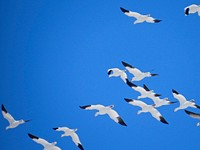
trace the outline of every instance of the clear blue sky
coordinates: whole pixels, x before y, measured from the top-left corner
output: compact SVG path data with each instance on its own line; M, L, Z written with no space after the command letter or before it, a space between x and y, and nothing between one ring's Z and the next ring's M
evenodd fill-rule
M170 1L164 1L152 0L148 1L138 0L125 0L121 1L111 0L63 0L59 1L51 0L36 0L32 1L22 0L1 0L0 5L0 17L1 21L0 30L0 101L16 119L31 119L32 121L15 129L5 130L8 123L4 118L0 116L0 144L2 150L18 149L23 150L31 150L42 149L42 147L31 140L27 135L28 132L52 142L57 141L60 148L78 150L69 137L61 138L61 133L53 131L52 127L65 126L72 128L78 128L77 132L85 150L120 150L124 149L129 150L137 149L142 150L175 150L179 149L190 150L199 149L199 138L200 130L195 124L199 121L188 117L183 110L174 113L173 111L179 104L160 107L159 110L170 124L168 125L162 124L147 114L135 115L139 108L125 103L124 98L135 98L139 95L130 88L119 78L108 78L107 69L114 67L123 68L121 61L127 62L144 71L154 70L159 76L142 80L136 84L140 85L145 84L158 93L162 94L162 98L168 97L171 101L175 101L170 90L175 89L189 99L195 99L197 104L200 104L199 87L200 65L200 54L199 50L200 44L200 17L196 14L184 17L184 7L194 3L199 4L198 0ZM117 124L107 116L94 117L95 111L80 110L79 105L98 104L107 105L114 104L116 109L128 126L124 127ZM126 16L120 11L121 7L144 14L149 14L163 21L157 24L150 24L146 23L133 25L134 19ZM197 109L188 108L188 110L200 113ZM153 103L148 99L143 100L148 103Z

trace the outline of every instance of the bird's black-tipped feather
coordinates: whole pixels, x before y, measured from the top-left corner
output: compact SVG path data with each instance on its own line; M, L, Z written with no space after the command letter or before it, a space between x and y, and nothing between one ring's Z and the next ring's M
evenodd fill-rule
M143 83L143 87L146 91L150 91L148 87L144 84Z
M136 87L138 86L134 84L127 79L126 78L126 82L128 86L132 87Z
M179 94L176 90L172 89L172 92L178 95Z
M125 8L120 7L121 11L124 13L129 13L129 10L123 9Z
M88 107L92 106L90 105L86 105L84 106L79 106L80 108L85 109Z
M158 74L151 74L151 76L158 76Z
M160 117L160 121L165 124L169 124L168 123L161 115Z
M28 136L32 139L40 139L38 137L33 135L29 133L28 132Z
M200 109L200 106L196 104L195 103L195 107L199 109Z
M84 150L83 146L79 143L78 142L78 147L82 150Z
M123 121L121 117L117 117L118 121L118 123L124 126L127 126L124 121Z
M108 73L109 76L112 72L112 70L109 70Z
M157 97L161 96L161 94L156 94L153 96Z
M57 130L59 128L53 128L53 130Z
M134 68L134 67L127 63L123 61L122 62L123 66L126 67Z
M185 15L189 15L189 8L186 8L185 13Z
M2 105L2 112L3 110L6 114L7 112L7 110L5 108L3 104Z
M129 103L129 102L133 102L133 100L132 99L124 98L125 101Z
M154 22L157 23L161 22L162 20L155 19Z

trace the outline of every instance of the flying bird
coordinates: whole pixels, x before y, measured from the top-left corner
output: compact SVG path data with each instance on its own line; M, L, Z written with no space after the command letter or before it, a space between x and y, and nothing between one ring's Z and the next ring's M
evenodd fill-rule
M9 122L9 126L6 127L6 131L8 129L15 128L21 124L25 123L31 120L21 120L23 119L19 120L15 120L10 113L8 113L6 109L2 103L2 113L4 118Z
M125 101L134 106L138 106L142 108L142 110L140 110L137 112L138 116L139 114L149 112L152 116L153 117L159 121L165 124L169 124L168 123L156 108L155 108L151 105L149 105L143 102L138 100L134 100L126 98L125 97Z
M118 123L124 126L127 126L125 123L116 111L112 109L114 106L114 105L107 106L103 106L103 105L98 104L96 105L92 105L80 106L80 108L87 110L97 110L99 111L95 113L95 117L99 115L104 115L106 114L113 120L117 123Z
M175 112L181 109L185 109L189 107L198 108L200 109L200 106L196 105L193 99L188 101L187 101L185 97L176 91L177 90L172 89L172 93L174 97L175 98L180 102L180 106L174 109L174 113Z
M31 139L37 143L42 145L44 148L43 150L61 150L59 147L55 146L57 143L58 142L54 142L50 143L47 141L43 139L29 133L28 134L28 135Z
M155 107L159 107L164 105L168 105L176 103L177 102L172 102L167 99L169 98L164 98L162 99L158 97L154 96L156 97L152 97L152 99L154 102L153 106Z
M144 98L148 98L153 99L151 98L162 96L159 94L154 93L154 91L153 90L149 90L147 86L144 84L143 87L138 86L134 84L127 79L126 81L127 85L133 89L134 90L140 93L141 95L136 98L139 99Z
M76 131L79 129L71 129L67 127L55 127L57 128L52 128L56 131L62 131L65 133L61 135L61 137L68 136L70 136L77 147L78 147L82 150L84 150L84 149L81 143L77 134L76 135Z
M188 14L193 14L197 12L200 17L200 5L193 4L184 8L185 16L190 15Z
M159 74L153 74L149 72L143 72L129 64L123 61L122 62L123 66L132 74L134 75L134 76L131 81L139 81L147 77L157 76Z
M200 120L200 114L195 113L187 110L184 111L189 115L189 116L193 118L198 119ZM200 126L200 122L199 123L198 121L197 126Z
M134 24L141 23L145 22L145 21L149 23L159 23L161 20L156 19L150 16L150 14L146 15L138 14L140 13L130 11L125 9L121 7L120 6L121 11L126 15L130 17L132 17L136 18L136 22L135 20Z
M110 68L112 69L108 69L107 73L109 76L110 77L120 77L125 83L127 78L127 73L126 75L125 70L121 70L118 68Z

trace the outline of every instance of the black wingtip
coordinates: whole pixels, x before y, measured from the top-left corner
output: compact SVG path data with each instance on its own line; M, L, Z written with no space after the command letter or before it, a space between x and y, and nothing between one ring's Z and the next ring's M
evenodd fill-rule
M177 101L172 101L174 102L170 102L169 104L173 104L179 102Z
M151 74L151 76L158 76L158 74Z
M160 117L160 121L165 124L169 124L168 123L161 115Z
M150 91L148 87L144 84L143 83L143 87L146 91Z
M132 99L124 98L125 101L129 103L129 102L133 102L133 100Z
M84 106L78 106L82 109L87 109L85 108L92 106L90 105L86 105Z
M195 103L195 107L199 109L200 109L200 106L196 104Z
M161 96L161 94L156 94L153 96L157 97Z
M2 103L2 111L6 113L7 113L7 111Z
M28 136L32 139L40 139L38 137L33 135L29 133L28 132Z
M185 13L185 15L189 15L189 8L186 8Z
M157 23L161 22L162 20L155 19L154 22Z
M78 142L78 147L82 150L84 150L83 146L79 143Z
M53 128L53 130L57 130L59 128Z
M172 92L178 95L179 94L176 90L172 89Z
M125 8L120 7L121 11L124 13L129 13L129 10L123 9Z
M124 121L123 121L121 117L117 117L118 121L118 123L124 126L127 126Z
M136 87L138 86L134 84L127 79L126 80L126 84L131 87Z
M30 122L32 120L24 120L24 122Z
M107 73L109 76L112 72L112 70L109 70Z
M123 61L122 62L122 63L124 67L128 67L133 68L133 66Z
M184 110L188 115L193 114L193 113L187 110Z

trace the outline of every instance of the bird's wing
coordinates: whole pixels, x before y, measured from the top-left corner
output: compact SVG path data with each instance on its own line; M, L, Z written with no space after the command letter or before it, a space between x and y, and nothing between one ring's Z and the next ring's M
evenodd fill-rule
M130 104L135 106L139 106L139 107L143 108L147 106L147 104L139 100L134 100L125 98L125 102L126 101Z
M137 19L141 17L141 14L137 13L138 12L133 12L129 10L123 9L125 8L120 7L121 11L126 15L130 17L133 17Z
M2 106L2 114L5 119L8 120L9 124L11 124L16 120L11 116L12 115L8 113L3 104Z
M43 145L45 148L46 145L50 145L50 143L43 139L33 135L29 133L28 132L28 136L34 141L39 144Z
M189 115L189 116L193 118L200 119L200 114L195 113L187 110L184 111Z
M71 130L67 127L56 127L58 128L53 128L54 130L59 131L67 132Z
M124 71L120 76L122 80L126 83L126 79L128 78L126 73Z
M101 109L106 107L105 106L98 104L96 105L90 105L80 106L80 108L88 110L96 110L94 109L99 110Z
M173 88L172 93L175 99L176 98L180 103L181 104L182 104L187 101L185 97L184 96L180 94L176 91L175 91Z
M116 111L112 109L110 109L107 114L109 115L109 117L117 123L118 123L124 126L127 126L125 123Z
M153 23L154 23L155 18L151 17L147 17L146 20L146 22Z
M154 108L153 108L149 111L153 117L159 121L165 124L169 124L168 123L162 116L158 110ZM153 106L152 105L152 107L153 107Z
M74 132L75 133L71 134L72 141L77 145L75 146L78 146L81 150L85 150L84 149L79 139L78 135Z

